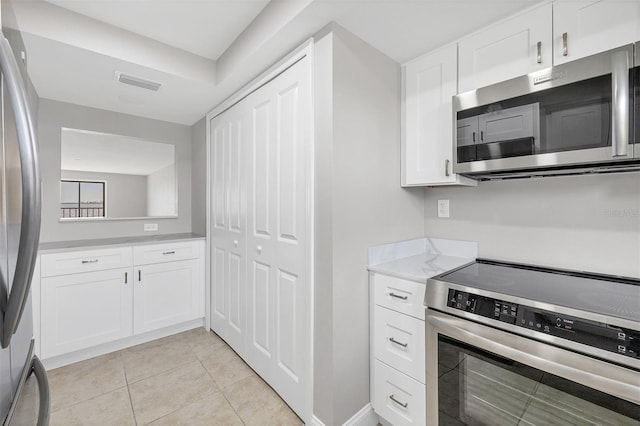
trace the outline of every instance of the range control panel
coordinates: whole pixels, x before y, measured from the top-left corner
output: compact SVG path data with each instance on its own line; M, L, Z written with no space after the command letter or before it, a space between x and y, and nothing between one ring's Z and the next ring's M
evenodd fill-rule
M447 306L454 309L471 313L495 320L573 341L604 350L635 358L640 358L640 332L590 320L572 317L547 311L540 309L457 290L449 288Z

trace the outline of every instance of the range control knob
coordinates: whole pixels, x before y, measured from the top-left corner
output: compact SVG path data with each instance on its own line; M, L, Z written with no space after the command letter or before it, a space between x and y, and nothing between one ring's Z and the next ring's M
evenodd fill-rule
M562 325L562 320L561 318L557 318L556 323L557 327L561 327Z

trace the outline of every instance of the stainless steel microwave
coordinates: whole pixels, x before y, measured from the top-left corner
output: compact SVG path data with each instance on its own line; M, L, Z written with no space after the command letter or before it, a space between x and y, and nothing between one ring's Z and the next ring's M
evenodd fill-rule
M634 45L628 45L455 96L453 100L454 134L454 172L478 179L496 179L582 173L632 171L640 170L640 41Z

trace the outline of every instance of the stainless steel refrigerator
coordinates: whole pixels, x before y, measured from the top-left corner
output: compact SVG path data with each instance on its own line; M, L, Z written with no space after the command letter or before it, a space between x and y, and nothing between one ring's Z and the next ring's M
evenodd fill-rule
M17 58L3 32L0 36L0 113L0 299L0 420L5 425L47 425L49 417L49 391L45 369L33 352L33 321L30 286L39 243L40 221L41 184L35 136L35 111L29 100L28 81L21 50Z

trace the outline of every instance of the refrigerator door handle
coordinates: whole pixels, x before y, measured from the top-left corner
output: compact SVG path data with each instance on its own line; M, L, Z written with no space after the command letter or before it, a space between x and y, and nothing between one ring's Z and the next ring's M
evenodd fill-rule
M39 396L39 410L37 422L37 426L45 426L49 425L50 409L50 393L47 375L45 368L37 356L34 356L32 363L33 372L38 382Z
M28 298L39 242L41 214L41 182L37 149L34 126L27 100L27 95L24 82L17 63L7 39L0 34L0 67L4 77L11 104L14 111L20 156L22 191L22 204L20 237L15 272L4 314L4 321L1 345L4 349L9 346L11 338L15 332L22 315L23 310Z

